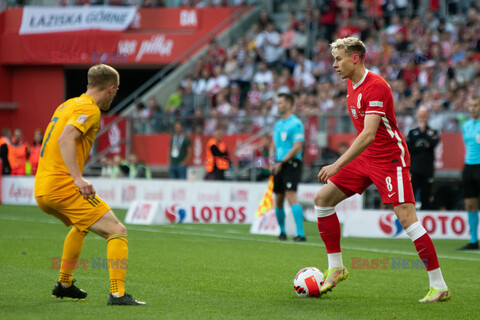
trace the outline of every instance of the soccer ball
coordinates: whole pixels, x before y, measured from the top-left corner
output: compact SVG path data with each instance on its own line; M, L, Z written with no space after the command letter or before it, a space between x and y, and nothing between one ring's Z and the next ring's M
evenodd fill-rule
M295 291L299 297L319 297L319 291L322 284L324 280L324 276L322 272L318 269L314 267L308 267L300 270L296 275L294 279L294 287Z

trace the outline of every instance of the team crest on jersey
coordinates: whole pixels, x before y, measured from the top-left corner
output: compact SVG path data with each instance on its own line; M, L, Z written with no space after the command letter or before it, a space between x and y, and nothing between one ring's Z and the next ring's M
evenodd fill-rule
M352 115L355 119L358 119L358 116L355 106L350 106Z
M280 137L282 141L286 141L287 137L287 132L281 132Z
M86 115L80 115L78 119L75 121L82 124L85 124L86 120L87 122L88 116Z

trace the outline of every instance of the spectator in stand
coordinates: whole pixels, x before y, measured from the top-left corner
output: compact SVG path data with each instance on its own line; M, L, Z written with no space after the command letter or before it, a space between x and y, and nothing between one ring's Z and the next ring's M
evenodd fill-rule
M162 107L158 104L156 99L152 97L148 101L149 109L151 110L150 117L150 124L154 133L159 133L163 131L165 127L164 118L165 117L165 113Z
M135 108L132 114L133 125L134 133L139 134L144 134L146 130L146 125L148 120L145 116L146 112L146 108L144 104L145 103L139 102L135 105Z
M217 41L214 39L212 39L209 44L209 46L206 53L210 64L212 69L219 65L221 66L221 61L225 61L226 54L226 50L222 47L218 45Z
M196 95L200 95L205 94L208 92L208 82L211 76L211 71L207 68L205 67L201 69L201 77L195 82L194 87L194 91Z
M209 80L207 84L207 90L210 95L211 95L212 99L213 103L214 102L214 98L217 93L222 89L228 87L229 83L229 80L227 76L223 73L223 68L219 65L218 65L214 67L213 75Z
M265 30L267 27L269 23L273 23L273 21L268 12L266 9L262 9L259 15L259 17L257 23L258 26L261 31Z
M129 175L129 169L126 165L120 154L115 154L113 157L113 164L111 174L111 178L121 178Z
M253 106L258 106L261 102L262 96L262 92L259 88L259 87L258 83L254 82L252 82L251 88L249 91L247 95L247 99L250 105Z
M192 79L187 79L185 85L184 94L181 102L179 107L180 115L182 120L182 124L183 124L185 128L188 128L187 132L191 132L191 126L195 108L195 99L193 91L193 83Z
M23 138L23 134L21 129L17 128L14 131L14 136L12 139L9 151L9 159L10 163L11 171L11 175L25 175L26 171L26 162L28 158L29 154L29 147L27 142ZM11 151L11 157L10 155Z
M474 96L468 102L468 107L471 118L463 124L462 129L463 137L466 151L465 156L465 166L463 172L463 178L464 196L465 208L468 213L468 220L470 232L470 240L468 244L458 250L478 250L478 233L479 217L478 212L479 206L480 184L480 111L480 96Z
M305 52L306 46L307 48L308 38L306 28L306 24L301 22L298 26L298 28L295 33L293 38L292 41L291 45L296 48L301 52Z
M192 129L194 134L202 134L204 133L205 123L204 115L202 109L198 108L196 108L194 112L194 114L192 122Z
M11 132L10 128L3 128L2 132L2 136L0 138L0 158L2 161L2 166L1 170L3 175L10 175L11 171L10 163L8 158L9 154L9 146L11 143Z
M290 49L294 48L293 41L294 38L296 33L296 29L293 21L289 21L287 25L287 27L286 31L282 33L281 37L282 39L282 43L281 45L284 50L288 53Z
M104 156L100 158L101 170L101 174L100 174L102 178L112 178L113 170L113 159L110 157Z
M206 149L206 155L205 168L207 173L204 180L225 180L225 171L230 167L229 154L225 142L222 140L223 136L223 129L217 128L214 132L212 138L207 142Z
M267 63L269 67L277 67L277 62L282 51L281 44L281 39L280 34L276 31L272 22L269 22L266 27L265 30L258 35L255 41L255 47L259 60Z
M172 93L169 97L166 104L166 113L171 116L174 115L178 115L179 113L179 107L181 103L184 93L184 89L180 86L179 85L176 92Z
M231 106L229 102L227 101L226 96L224 93L218 93L216 97L216 108L220 116L228 116L230 113Z
M258 70L253 77L253 82L257 83L258 85L262 84L271 87L271 86L273 82L273 72L268 68L266 63L261 61L258 65Z
M151 172L147 165L143 162L139 161L137 155L132 153L128 157L128 162L123 165L128 168L128 177L131 179L151 179L152 177Z
M145 8L154 8L165 7L165 1L163 0L143 0L142 7Z
M429 112L426 107L420 106L417 111L417 119L418 127L409 131L406 141L411 157L411 169L410 167L412 185L416 203L417 209L426 210L432 209L432 190L434 179L434 151L440 139L439 133L428 126Z
M36 129L34 133L33 143L32 144L29 149L30 150L30 154L28 160L28 161L30 165L30 174L35 177L37 169L41 151L43 138L43 134L41 130L40 129Z
M212 108L210 111L210 113L205 122L204 132L203 130L204 135L212 135L217 128L218 124L218 120L219 114L216 108Z

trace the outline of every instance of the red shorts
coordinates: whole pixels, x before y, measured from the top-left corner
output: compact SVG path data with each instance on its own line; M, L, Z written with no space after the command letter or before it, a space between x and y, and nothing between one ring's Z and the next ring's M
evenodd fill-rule
M392 203L393 205L404 203L415 203L409 172L409 167L403 167L395 163L389 163L375 164L368 158L359 156L346 165L336 174L329 179L334 184L347 196L351 196L356 193L362 194L369 185L374 184L377 188L384 204Z

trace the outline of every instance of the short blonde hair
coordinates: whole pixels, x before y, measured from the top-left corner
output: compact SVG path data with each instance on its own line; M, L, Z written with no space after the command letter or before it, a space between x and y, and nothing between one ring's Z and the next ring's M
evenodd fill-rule
M366 48L363 42L360 40L356 38L352 37L349 37L345 38L337 39L337 40L330 44L332 55L335 55L338 49L344 49L346 54L347 53L351 56L354 52L355 53L359 54L362 61L364 60L366 53Z
M108 85L119 85L119 73L112 67L108 65L103 64L99 64L91 67L88 71L88 88L97 88L101 90L105 89Z

